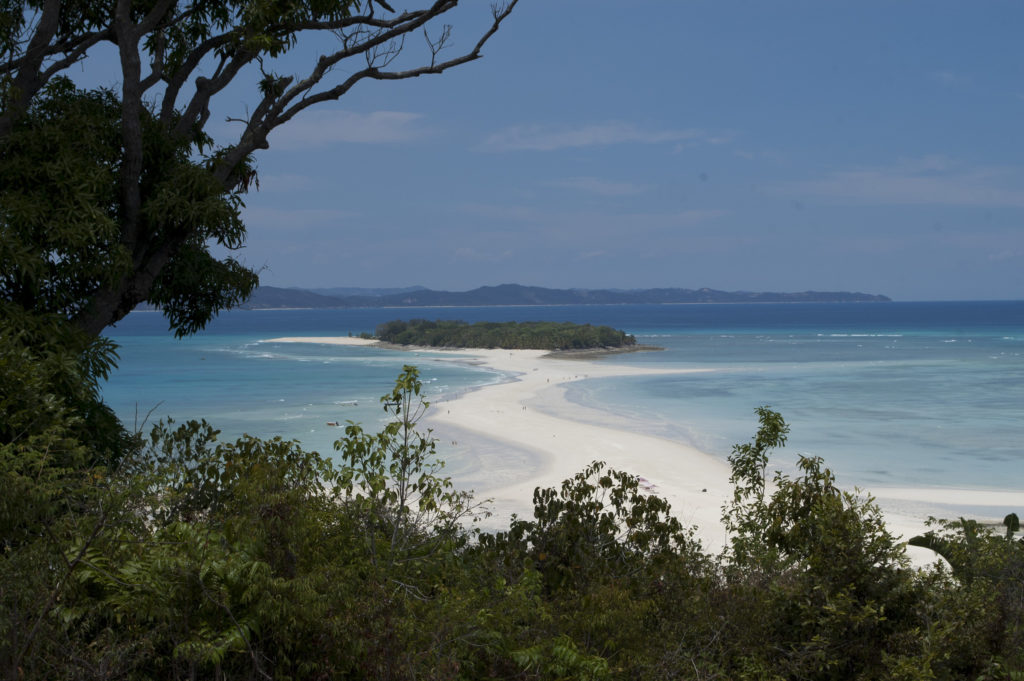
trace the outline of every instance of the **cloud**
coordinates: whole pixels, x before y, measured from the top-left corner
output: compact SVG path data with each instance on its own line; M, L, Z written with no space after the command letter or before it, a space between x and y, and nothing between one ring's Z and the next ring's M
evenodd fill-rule
M994 262L999 262L1024 258L1024 253L1007 249L1002 250L988 255L988 260Z
M580 148L628 143L647 144L679 143L692 140L708 140L708 135L702 131L694 129L672 130L662 130L644 129L628 123L613 122L602 124L593 124L574 127L555 128L543 126L513 126L497 132L486 138L479 148L483 151L496 152L525 150L532 151L551 151L568 148Z
M987 167L963 169L941 156L928 156L920 159L904 161L889 167L857 169L833 172L820 179L784 182L766 186L767 192L806 200L813 198L848 203L883 205L939 205L1024 207L1024 178L1017 168Z
M949 70L939 70L928 73L928 79L940 85L950 87L969 83L969 79L965 76L956 72Z
M424 137L428 132L417 124L423 115L409 112L381 111L364 113L330 109L306 111L271 133L269 141L273 147L280 149L302 149L340 143L381 144L404 142Z
M593 177L574 177L550 182L549 185L554 187L572 189L604 196L627 196L636 195L647 191L647 186L629 182L615 182Z

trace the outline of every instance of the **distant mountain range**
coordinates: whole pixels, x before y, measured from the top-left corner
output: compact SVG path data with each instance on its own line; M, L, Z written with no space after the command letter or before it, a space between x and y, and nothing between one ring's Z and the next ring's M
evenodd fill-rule
M370 289L348 288L320 289L281 288L266 286L259 287L242 307L247 309L408 307L501 306L544 305L724 303L835 302L890 302L887 296L852 292L821 292L813 291L789 293L765 292L729 292L705 288L699 289L665 288L630 290L555 289L508 284L487 286L463 292L436 291L420 287L400 289Z

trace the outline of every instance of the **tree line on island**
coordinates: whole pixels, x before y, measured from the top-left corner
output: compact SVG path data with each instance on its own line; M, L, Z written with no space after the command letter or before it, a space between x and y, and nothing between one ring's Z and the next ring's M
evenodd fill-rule
M408 321L396 320L380 324L376 328L376 339L394 344L436 347L569 350L609 348L627 348L637 345L634 336L608 326L597 326L564 322L477 322L472 324L462 321L412 319Z

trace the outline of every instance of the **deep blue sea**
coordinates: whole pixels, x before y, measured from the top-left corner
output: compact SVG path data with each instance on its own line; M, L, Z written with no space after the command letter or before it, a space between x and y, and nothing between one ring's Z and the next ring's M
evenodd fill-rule
M381 349L262 342L272 337L356 335L390 319L549 320L611 325L635 334L641 343L662 346L664 351L610 356L601 362L712 369L706 373L585 380L568 386L568 399L593 408L590 418L687 441L715 456L726 457L735 443L746 441L756 432L755 407L766 404L781 412L792 428L789 443L776 465L787 469L797 453L821 455L845 485L940 486L1015 489L1024 490L1024 301L841 304L737 304L242 311L225 312L200 335L175 341L158 312L135 312L108 333L120 346L120 364L104 388L104 398L129 426L170 416L176 420L205 418L230 438L245 433L301 440L309 448L328 453L340 429L325 426L325 421L357 421L374 430L383 416L377 398L389 390L403 363L418 364L430 400L444 399L465 390L507 378L475 367L437 361L431 353L412 354ZM486 476L487 456L501 456L500 447L473 458L456 449L446 453L452 475Z

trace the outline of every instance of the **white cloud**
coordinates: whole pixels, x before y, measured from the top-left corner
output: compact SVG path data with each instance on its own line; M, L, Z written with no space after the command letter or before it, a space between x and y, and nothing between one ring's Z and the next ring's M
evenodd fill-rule
M593 177L573 177L551 182L550 186L577 190L604 196L627 196L640 194L647 190L647 186L629 182L616 182Z
M513 126L497 132L487 137L479 148L484 151L495 152L524 150L541 151L552 151L560 149L604 146L627 143L645 144L676 143L692 140L705 140L709 137L702 131L694 129L672 130L657 130L641 128L629 123L612 122L603 124L593 124L574 127L555 128L543 126Z
M409 112L383 111L360 113L342 110L319 110L305 111L290 122L271 132L269 143L276 149L303 149L339 143L355 143L372 144L404 142L424 137L427 131L417 124L423 115Z
M937 70L928 74L928 78L934 82L944 86L955 86L969 83L968 77L951 70Z
M1020 259L1024 257L1024 253L1007 249L1002 250L988 255L988 260L995 262L1000 262L1010 260Z
M1024 178L1018 168L981 167L963 170L942 156L928 156L920 159L904 161L889 167L857 169L833 172L820 179L785 182L767 186L769 192L805 200L813 198L833 201L883 205L940 205L1024 207Z

